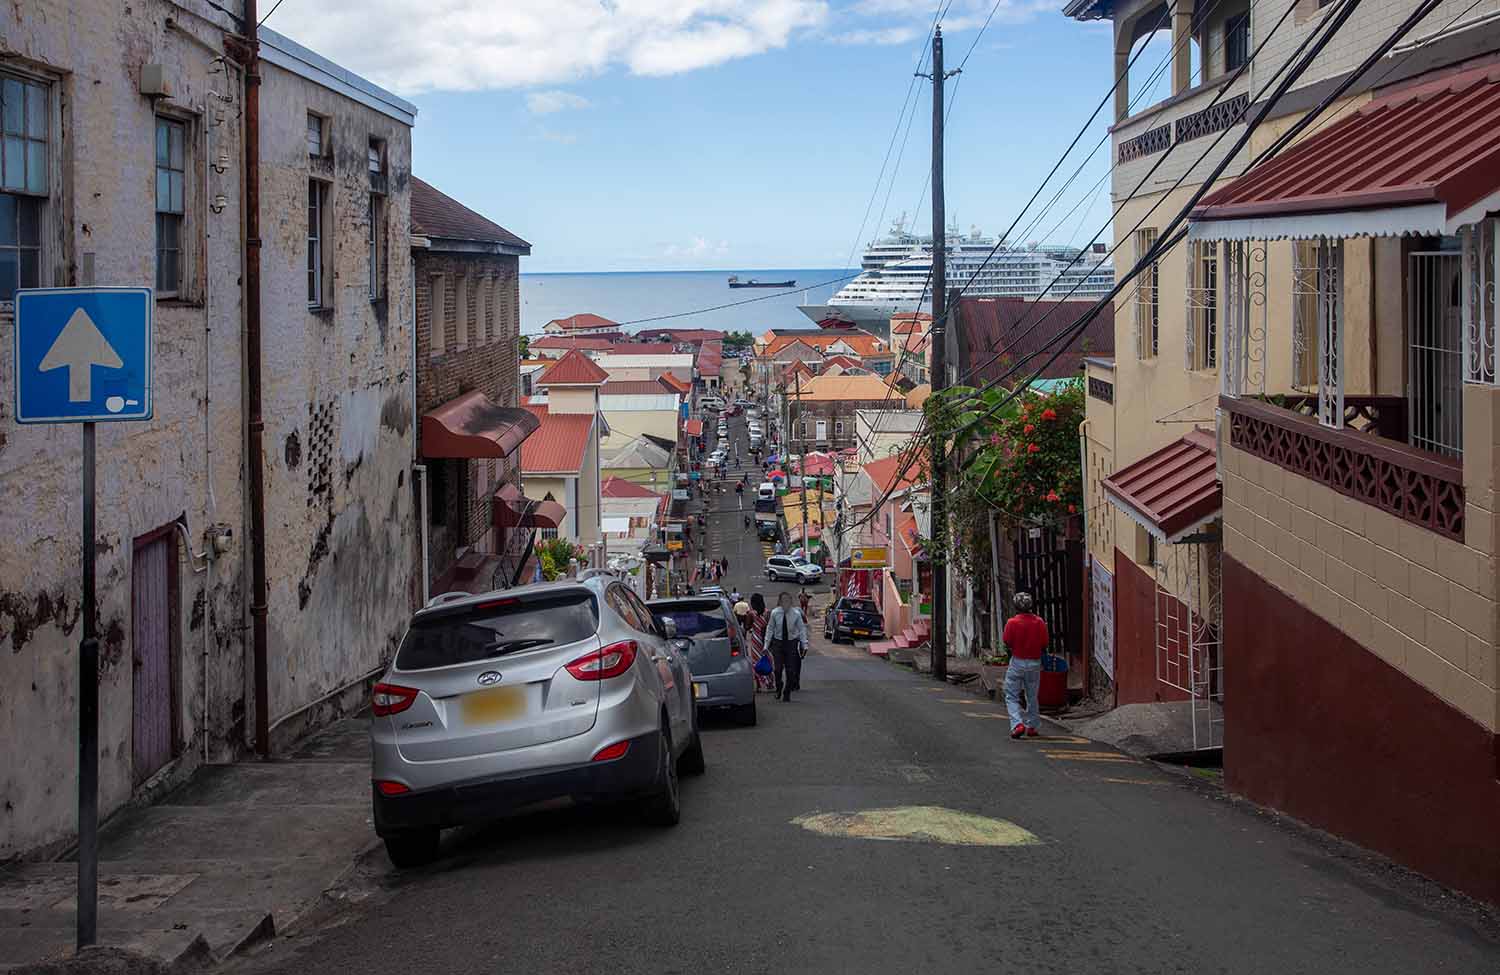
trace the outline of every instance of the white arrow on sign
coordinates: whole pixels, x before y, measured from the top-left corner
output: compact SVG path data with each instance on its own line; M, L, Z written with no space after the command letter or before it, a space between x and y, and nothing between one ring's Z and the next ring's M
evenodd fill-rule
M117 369L123 367L123 362L87 313L80 307L72 315L41 361L38 370L43 372L66 367L69 371L69 402L87 402L91 400L92 367L97 366Z

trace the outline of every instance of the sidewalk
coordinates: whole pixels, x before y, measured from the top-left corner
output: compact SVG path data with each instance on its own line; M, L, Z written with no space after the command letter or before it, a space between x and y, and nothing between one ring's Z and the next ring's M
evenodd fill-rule
M276 931L310 908L377 840L371 826L367 720L353 717L333 725L283 760L205 767L183 788L156 805L122 814L101 832L98 943L126 949L167 964L205 954L200 937L217 960ZM0 872L0 971L22 970L36 963L66 959L73 954L75 862L21 863Z

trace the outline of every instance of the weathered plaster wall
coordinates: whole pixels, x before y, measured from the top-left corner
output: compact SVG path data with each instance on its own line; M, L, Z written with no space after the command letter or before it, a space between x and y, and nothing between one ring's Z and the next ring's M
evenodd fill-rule
M262 149L265 316L265 462L271 719L273 724L374 670L390 657L408 619L416 525L408 472L415 434L411 400L410 128L401 122L268 63L263 72ZM309 110L327 117L333 176L327 192L330 308L308 310L305 260L308 182L312 173L305 135ZM367 259L369 180L366 155L371 137L384 141L387 190L378 234L384 283L376 300L370 298Z
M154 419L144 423L100 424L98 436L98 624L102 642L100 672L100 813L106 816L130 798L135 788L132 757L133 691L131 593L132 540L181 518L195 550L202 550L205 525L217 521L235 528L234 548L205 573L193 573L183 541L177 540L180 585L174 754L167 775L201 759L204 724L204 635L208 635L208 756L218 761L239 751L244 740L242 606L239 235L241 84L237 74L211 71L218 33L207 20L159 0L90 5L88 17L78 16L78 3L31 0L0 6L0 58L52 78L52 171L42 283L64 285L92 282L103 285L151 285L154 281L154 111L173 113L188 124L187 230L190 275L184 301L158 301L155 311ZM0 356L0 737L0 860L67 839L74 827L80 601L81 455L79 427L19 427L12 418L13 360L8 352ZM205 213L202 157L205 106L224 123L212 128L213 150L235 160L223 175L209 171L207 192L227 197L222 214ZM137 90L143 63L163 63L174 85L174 98L155 106ZM0 309L0 349L13 348L9 307ZM228 20L199 3L193 8L226 24ZM210 89L233 96L227 104L208 97Z

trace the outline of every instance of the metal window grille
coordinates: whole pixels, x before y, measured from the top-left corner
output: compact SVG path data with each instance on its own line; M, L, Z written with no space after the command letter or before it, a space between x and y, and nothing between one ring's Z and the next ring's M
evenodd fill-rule
M1461 229L1462 253L1462 331L1465 382L1491 384L1496 383L1497 283L1500 279L1500 249L1496 245L1500 220L1492 218Z
M158 117L155 121L156 237L156 288L158 295L173 295L179 290L182 274L185 166L185 125L181 122Z
M1202 241L1191 241L1187 252L1187 325L1185 346L1186 368L1193 371L1216 369L1218 364L1218 242Z
M1215 276L1222 285L1221 293L1216 295L1214 320L1215 336L1214 354L1219 366L1222 394L1232 397L1265 391L1266 283L1266 246L1264 241L1225 240L1216 258Z
M1318 417L1321 424L1331 428L1342 428L1344 424L1343 331L1343 241L1323 238L1318 242L1317 272L1318 342Z
M372 302L381 296L382 280L379 245L380 241L379 229L381 210L381 198L373 193L369 195L368 218L368 265L369 297Z
M1189 695L1195 749L1218 747L1223 744L1223 685L1221 549L1216 526L1207 525L1198 534L1158 547L1158 557L1152 561L1155 572L1155 658L1157 681Z
M1292 388L1311 392L1318 384L1317 344L1319 301L1319 286L1318 263L1319 245L1317 241L1294 241L1292 247L1292 303L1293 317L1292 340Z
M322 306L323 281L322 227L323 207L323 185L315 180L309 180L307 206L307 252L306 256L307 288L307 303L310 308L317 308Z
M1134 323L1138 357L1144 359L1153 358L1157 355L1159 344L1159 306L1158 301L1159 263L1154 259L1148 267L1137 276ZM1157 239L1157 230L1153 228L1144 228L1136 232L1136 246L1137 262L1154 247Z
M1415 446L1456 458L1462 455L1462 420L1463 316L1462 255L1451 251L1412 252L1408 257L1407 297L1408 357L1408 398L1410 442Z

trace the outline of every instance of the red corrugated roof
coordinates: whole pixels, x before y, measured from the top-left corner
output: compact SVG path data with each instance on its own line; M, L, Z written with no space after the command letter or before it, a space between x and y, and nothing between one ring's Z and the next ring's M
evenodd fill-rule
M1222 489L1217 477L1216 446L1212 433L1195 430L1182 438L1119 470L1102 483L1111 501L1125 510L1134 519L1170 539L1216 515L1222 507Z
M548 335L532 339L528 344L531 350L546 349L613 350L616 345L616 339L607 334L574 336L562 335Z
M716 377L720 375L722 362L722 343L718 340L705 340L699 348L696 362L700 375L704 377Z
M824 359L823 366L825 369L834 365L840 365L847 369L852 368L864 368L862 361L843 354L835 354Z
M621 498L658 498L659 494L647 487L617 476L610 476L601 483L601 493L602 497Z
M673 391L681 394L688 393L691 388L689 384L684 381L679 379L673 374L669 372L665 372L658 377L657 381Z
M463 205L413 175L410 181L410 216L412 233L421 236L499 244L529 253L532 245L489 219Z
M860 356L876 355L887 351L886 343L878 337L858 329L845 330L802 332L775 335L767 344L764 354L773 356L794 342L801 342L809 346L822 350L841 341Z
M551 414L547 406L527 405L525 409L533 413L539 421L539 428L521 446L521 466L523 473L577 473L582 469L587 450L592 438L593 414Z
M1074 324L1094 309L1095 301L1035 301L1018 298L961 298L958 307L960 371L975 383L1003 381L1010 386L1044 366L1054 350L1046 347L1060 331ZM1114 305L1106 302L1058 357L1044 368L1040 378L1065 378L1080 375L1085 355L1112 355L1114 351ZM1014 370L1012 377L1001 378Z
M547 368L535 382L538 386L561 385L601 385L608 379L609 374L582 353L575 349L568 352Z
M604 383L600 388L600 395L642 395L665 396L676 392L674 390L667 390L658 382L654 380L624 381L611 380Z
M1206 220L1398 206L1442 202L1449 218L1500 189L1500 65L1491 64L1388 93L1206 197L1193 213L1194 219Z
M899 453L864 465L863 470L870 478L879 494L908 487L914 484L916 478L921 476L924 468L922 460L910 458L903 453Z
M703 422L697 418L684 421L684 431L687 435L696 437L703 435Z
M617 325L618 323L598 315L590 313L581 313L555 320L548 323L557 325L565 330L595 328Z

